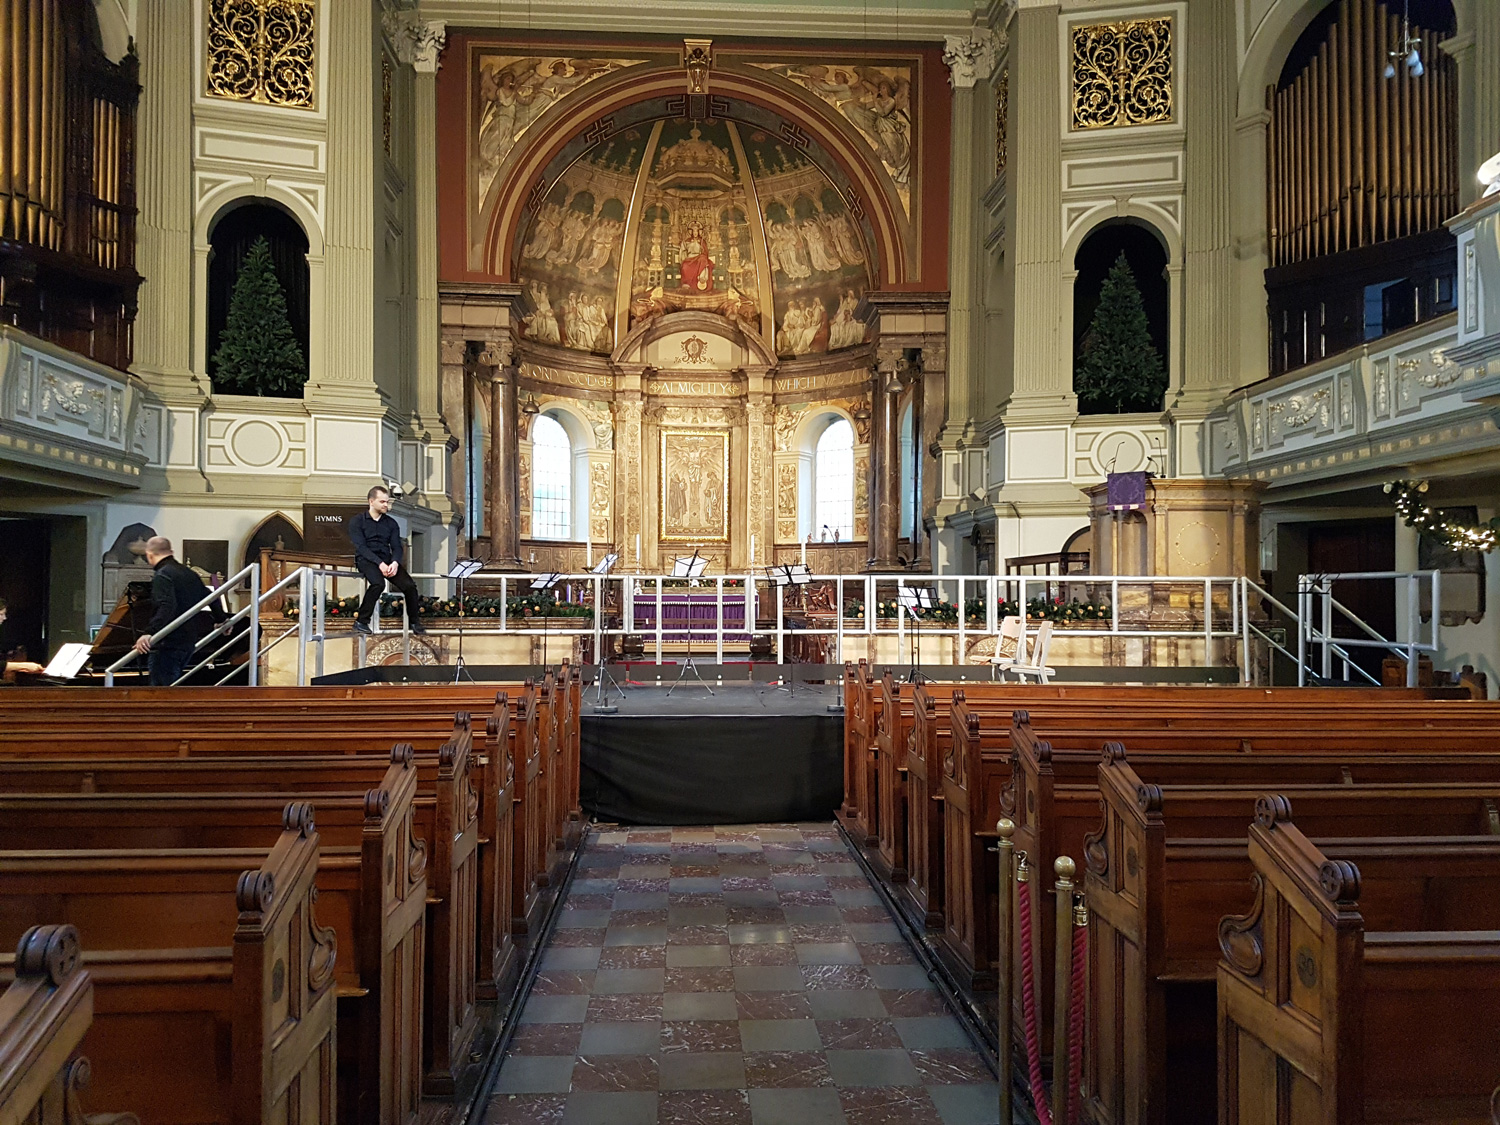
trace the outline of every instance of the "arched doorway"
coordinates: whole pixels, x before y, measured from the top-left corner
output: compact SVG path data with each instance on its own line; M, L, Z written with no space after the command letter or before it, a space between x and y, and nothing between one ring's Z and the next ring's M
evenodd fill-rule
M207 347L206 352L208 373L212 378L215 368L214 357L228 318L231 296L245 258L259 237L267 240L276 277L286 299L288 318L305 363L308 356L310 317L308 255L309 239L297 221L279 205L263 199L251 199L233 207L218 218L211 231L208 273L208 306L206 312Z
M1169 285L1167 275L1168 253L1162 237L1153 227L1135 220L1117 220L1096 227L1079 246L1075 256L1073 367L1080 414L1161 411L1167 383L1167 358L1169 354ZM1120 335L1142 320L1147 338L1142 344L1155 353L1157 377L1153 378L1149 353L1141 356L1140 377L1121 387L1090 377L1089 353L1097 348L1118 345ZM1113 372L1116 364L1105 365Z

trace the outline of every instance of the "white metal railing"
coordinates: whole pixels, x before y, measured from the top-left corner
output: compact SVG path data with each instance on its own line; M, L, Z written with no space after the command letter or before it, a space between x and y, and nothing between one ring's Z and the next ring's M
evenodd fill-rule
M568 617L515 618L503 611L511 598L528 596L536 574L484 574L479 589L465 588L464 608L478 598L494 598L502 612L476 618L470 613L424 620L431 633L478 637L498 635L591 640L595 661L626 636L650 638L653 664L662 665L669 644L682 645L684 654L723 663L726 651L747 651L753 637L768 637L777 663L786 663L795 638L823 638L823 662L843 665L850 641L866 652L871 636L894 637L896 663L920 662L923 641L942 643L961 664L972 640L999 635L1002 601L1021 608L1021 651L1035 626L1024 612L1055 587L1064 590L1065 606L1092 605L1105 616L1072 618L1063 636L1201 640L1204 662L1213 663L1216 645L1237 655L1241 682L1254 680L1253 646L1262 644L1298 665L1298 684L1306 684L1309 672L1329 680L1335 660L1341 662L1344 676L1376 680L1350 659L1350 647L1384 648L1406 658L1408 683L1415 683L1417 654L1438 649L1440 574L1432 572L1300 575L1295 611L1247 577L1088 575L921 575L909 574L814 575L803 591L816 591L825 617L809 619L805 605L789 616L788 589L757 573L726 574L687 582L664 574L563 574L555 588L594 613ZM339 579L363 580L353 568L302 566L262 592L259 567L251 564L152 638L154 643L183 625L216 598L243 581L251 588L247 604L195 647L195 656L219 636L229 637L183 673L186 678L228 650L236 624L246 621L251 654L247 682L257 685L265 656L295 633L297 684L326 674L330 595L337 596ZM1331 596L1333 582L1364 579L1406 580L1408 625L1405 642L1384 638ZM954 611L952 621L881 610L881 603L899 606L901 589L926 588ZM295 588L297 621L266 640L261 611ZM1289 617L1297 630L1295 653L1261 626L1262 602ZM1418 585L1432 582L1432 640L1419 641ZM419 585L457 595L463 582L442 573L415 573ZM412 631L401 599L399 632L402 662L411 662ZM372 636L355 633L354 664L364 668ZM1335 614L1353 622L1363 637L1334 637ZM105 683L136 656L133 652L109 667ZM673 606L684 608L686 624L668 620ZM380 609L370 621L373 637L382 634ZM1315 648L1322 659L1318 673L1308 658ZM1122 609L1122 590L1138 605ZM708 611L696 619L694 607Z
M1306 684L1309 652L1315 646L1320 650L1319 674L1324 680L1333 679L1333 660L1340 660L1344 679L1349 681L1351 670L1370 683L1380 682L1351 659L1350 648L1383 649L1404 659L1406 686L1417 686L1420 654L1428 653L1435 659L1440 647L1441 571L1431 570L1416 572L1349 572L1298 576L1298 649L1297 658L1299 686ZM1406 608L1405 642L1384 637L1332 596L1334 583L1355 581L1394 581L1399 594L1404 583ZM1422 641L1420 598L1422 581L1430 582L1431 641ZM1335 623L1340 619L1350 622L1363 636L1335 638Z

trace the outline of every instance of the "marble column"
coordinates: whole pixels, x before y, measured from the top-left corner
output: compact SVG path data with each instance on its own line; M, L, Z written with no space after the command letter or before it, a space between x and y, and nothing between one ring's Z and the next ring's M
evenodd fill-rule
M1185 154L1184 244L1182 323L1172 325L1173 335L1183 343L1178 404L1191 413L1204 413L1218 403L1226 386L1232 386L1236 372L1232 358L1234 346L1234 272L1230 183L1236 100L1235 15L1228 4L1209 4L1195 7L1186 14L1187 100ZM1181 465L1188 472L1202 471L1199 465Z
M1454 57L1458 69L1459 129L1458 135L1459 193L1460 206L1466 206L1478 197L1481 189L1474 174L1478 166L1500 150L1500 6L1492 0L1468 0L1467 4L1455 4L1459 19L1458 34L1441 45Z
M900 517L899 400L902 388L898 372L903 359L902 350L895 348L881 348L877 361L872 422L870 468L869 571L897 570L896 547Z
M518 388L519 370L512 363L512 349L509 340L491 342L479 359L490 370L490 490L488 498L491 551L490 567L501 570L524 570L519 553L519 515L520 509L518 432L519 412Z
M183 33L179 0L139 0L137 34L142 88L136 132L137 191L136 266L143 277L136 320L133 369L145 377L152 389L170 401L200 398L208 392L207 381L192 371L193 290L192 285L193 245L192 105L194 37Z
M1058 4L1022 0L1010 26L1011 102L1008 173L1008 206L1013 262L1013 295L1010 392L1004 405L1005 420L1045 419L1052 422L1074 405L1071 383L1071 346L1060 338L1062 287L1061 208L1061 67Z

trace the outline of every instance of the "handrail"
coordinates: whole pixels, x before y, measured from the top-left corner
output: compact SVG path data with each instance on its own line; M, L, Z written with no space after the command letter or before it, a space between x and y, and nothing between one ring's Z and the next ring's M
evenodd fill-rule
M187 622L195 619L200 612L225 596L225 592L241 581L248 579L252 584L252 594L258 591L259 564L250 564L243 568L156 633L149 636L153 647L162 639L170 635ZM114 683L114 673L132 662L140 655L133 648L105 670L105 686L112 687ZM210 638L204 637L194 647L195 652ZM226 624L238 619L245 611L240 612ZM256 600L252 597L251 606L256 606ZM252 674L252 686L256 683ZM219 626L216 632L224 626Z

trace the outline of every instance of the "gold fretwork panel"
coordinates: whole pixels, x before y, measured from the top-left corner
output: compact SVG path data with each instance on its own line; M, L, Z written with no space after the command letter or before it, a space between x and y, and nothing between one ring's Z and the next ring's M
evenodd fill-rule
M591 540L601 543L610 543L613 539L610 524L612 480L613 476L610 465L602 461L593 461L590 466L590 497L589 512Z
M1072 129L1087 129L1165 123L1174 119L1173 90L1172 19L1164 17L1072 26Z
M283 107L311 109L314 105L316 0L206 0L205 92L208 96Z
M728 542L729 436L725 431L678 431L662 431L660 475L661 540L665 542Z
M996 176L1004 174L1007 158L1007 123L1009 87L1008 67L1002 67L996 83Z

